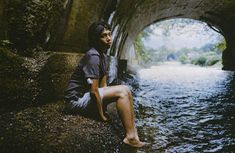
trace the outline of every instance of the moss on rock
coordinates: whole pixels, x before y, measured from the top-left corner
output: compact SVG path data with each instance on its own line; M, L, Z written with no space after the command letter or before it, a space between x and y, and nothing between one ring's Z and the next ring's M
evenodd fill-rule
M10 41L14 44L13 48L14 47L18 49L20 54L25 55L31 55L33 50L31 49L39 46L43 46L47 42L51 31L53 30L60 20L63 13L63 5L65 0L52 0L54 1L46 0L16 0L10 2L8 6L7 12L8 20L8 32Z
M26 106L45 103L63 98L64 91L66 88L71 74L74 70L77 64L77 62L84 54L63 53L47 52L40 52L34 55L34 57L28 58L20 56L5 48L0 48L0 86L1 90L0 99L0 105L5 107L10 106L18 107L21 106Z

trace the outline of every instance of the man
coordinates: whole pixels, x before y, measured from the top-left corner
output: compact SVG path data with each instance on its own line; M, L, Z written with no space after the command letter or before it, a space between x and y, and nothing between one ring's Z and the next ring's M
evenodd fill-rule
M132 94L130 90L127 86L123 85L111 86L107 86L107 60L105 53L110 47L112 43L111 30L110 26L104 22L95 22L89 27L88 34L89 43L90 49L86 53L79 63L69 82L68 88L65 93L65 100L67 109L74 113L78 113L87 116L99 116L103 121L107 121L107 117L104 111L104 106L106 106L111 102L116 102L116 106L123 124L126 134L125 138L123 140L124 143L129 145L133 147L141 147L145 144L140 141L135 126Z

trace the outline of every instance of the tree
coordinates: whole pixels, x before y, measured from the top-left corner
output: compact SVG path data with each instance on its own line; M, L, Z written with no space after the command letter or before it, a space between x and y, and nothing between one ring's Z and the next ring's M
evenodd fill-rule
M217 62L221 60L221 55L222 51L226 48L226 43L224 38L220 35L218 33L212 32L212 28L205 23L196 20L190 19L181 18L179 19L173 19L167 20L153 24L148 27L141 32L134 43L135 49L137 53L139 63L143 66L143 65L156 64L160 62L163 62L169 59L174 59L183 63L193 63L199 65L212 65ZM173 35L180 35L188 32L189 38L193 33L194 35L197 33L201 35L204 35L210 38L213 38L213 41L201 47L193 47L189 48L187 47L176 50L175 49L171 49L167 46L163 46L159 48L155 49L147 47L144 43L144 40L148 39L152 34L163 37L165 42L171 41ZM157 33L155 29L159 29ZM201 28L203 30L197 30Z

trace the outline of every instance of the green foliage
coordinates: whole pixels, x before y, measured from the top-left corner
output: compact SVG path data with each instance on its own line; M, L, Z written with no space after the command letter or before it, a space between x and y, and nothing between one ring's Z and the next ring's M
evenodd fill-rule
M134 45L137 55L139 63L139 64L143 66L144 65L147 63L149 63L151 60L150 54L147 51L146 47L145 47L142 39L146 39L144 38L148 37L149 33L145 31L141 32L134 43Z
M217 54L218 53L219 53L223 52L226 48L226 42L224 38L218 42L215 46Z
M199 57L192 60L192 64L196 65L205 66L207 59L207 58L203 56L199 56Z
M216 47L212 46L213 50L208 50L207 47L197 48L183 48L179 50L175 51L176 50L170 50L166 47L162 47L157 50L155 50L150 48L146 48L140 38L139 39L139 40L135 42L135 48L137 52L139 64L142 66L146 66L155 64L155 65L168 60L173 60L181 62L183 64L191 64L203 66L211 66L221 61L221 58L222 54L220 50L215 46ZM209 46L211 45L206 45Z
M184 53L179 56L179 61L183 64L188 64L189 63L187 55Z
M210 59L212 60L208 60L206 64L208 66L212 66L219 62L220 61L222 60L218 59Z
M221 54L217 54L216 52L211 52L207 53L202 53L199 55L192 58L191 63L191 64L203 66L210 66L214 65L219 62L221 61Z
M140 33L134 44L138 58L139 64L145 66L156 64L160 62L164 62L168 60L175 60L180 62L183 64L189 64L189 63L202 66L211 66L221 61L222 52L226 47L226 43L224 38L209 32L210 28L207 24L195 20L189 19L181 19L174 20L167 20L163 22L160 22L150 26ZM218 41L215 43L208 43L201 47L186 48L182 48L178 50L168 48L164 46L160 48L156 49L148 48L145 46L143 41L148 39L148 37L152 34L154 29L158 28L162 30L162 35L168 39L170 39L171 31L173 29L178 32L175 34L180 35L183 31L182 29L187 26L196 24L200 23L200 25L203 30L199 35L209 35ZM190 31L192 29L189 29L189 33Z

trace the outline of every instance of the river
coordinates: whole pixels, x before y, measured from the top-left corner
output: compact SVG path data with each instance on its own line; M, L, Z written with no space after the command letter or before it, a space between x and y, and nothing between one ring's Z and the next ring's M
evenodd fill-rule
M140 133L141 139L152 144L137 151L138 152L146 152L150 153L161 152L171 153L202 152L235 152L235 73L230 71L224 71L219 68L208 68L196 66L182 65L175 63L169 63L158 66L153 66L147 69L141 69L139 72L139 82L138 87L133 89L135 94L134 94L136 117L136 123Z

